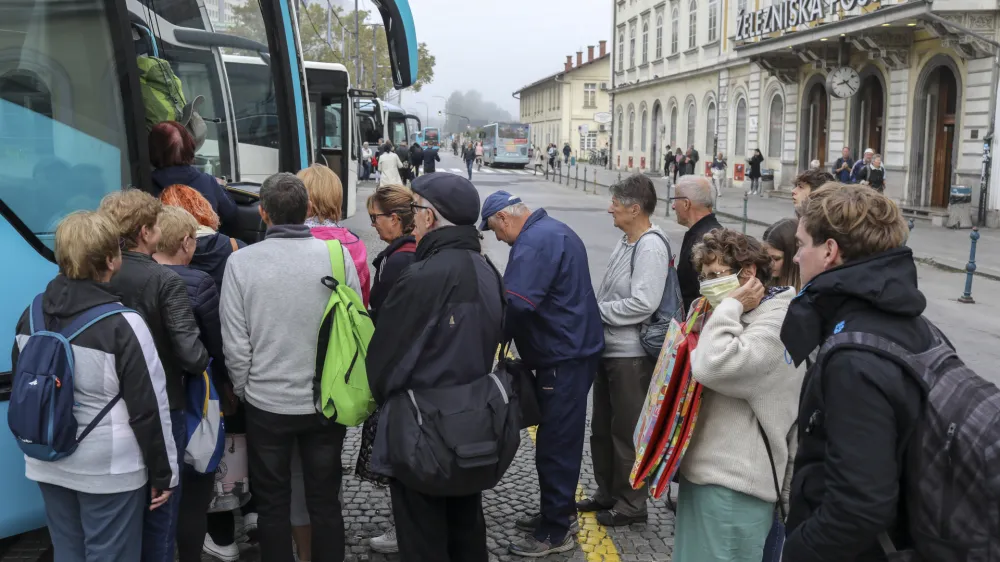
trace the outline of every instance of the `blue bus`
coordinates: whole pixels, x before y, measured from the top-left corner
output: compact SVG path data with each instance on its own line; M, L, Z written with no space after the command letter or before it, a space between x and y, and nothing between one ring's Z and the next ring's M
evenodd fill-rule
M483 145L483 160L486 165L494 167L512 167L523 168L530 163L529 148L530 125L518 123L494 123L482 127L479 131L479 137Z
M427 144L427 146L436 149L438 149L440 145L439 129L432 127L427 127L423 129L423 139Z
M231 35L215 33L200 0L24 0L0 3L0 123L0 246L9 272L0 282L0 331L12 346L15 323L28 303L56 274L53 243L55 226L72 211L96 208L104 194L130 186L153 191L138 56L150 56L166 60L181 81L185 99L206 98L199 110L208 127L208 138L197 154L197 166L227 181L240 210L233 234L251 243L264 235L257 207L259 185L242 179L236 131L232 101L221 49L257 53L270 69L277 114L275 135L279 171L295 172L314 162L309 92L295 24L297 4L288 0L261 2L260 19L268 40L266 45ZM0 557L8 538L45 525L44 512L38 486L24 478L24 460L6 424L12 374L9 347L0 349L0 498ZM397 88L407 87L417 79L417 45L408 0L380 0L377 7L390 34L392 76Z

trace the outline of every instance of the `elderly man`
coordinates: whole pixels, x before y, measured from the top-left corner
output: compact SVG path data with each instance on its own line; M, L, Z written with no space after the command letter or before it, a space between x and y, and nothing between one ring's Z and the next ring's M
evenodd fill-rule
M412 446L417 425L409 423L415 405L425 392L470 386L490 377L494 358L502 339L502 287L500 275L483 255L477 224L480 200L475 187L465 178L449 174L424 174L412 182L415 238L417 242L415 262L403 272L380 310L378 325L369 346L367 358L368 381L376 402L382 406L372 459L372 469L391 478L401 464L412 478L411 459L398 457L401 446ZM466 495L431 495L394 479L390 485L399 549L407 562L487 562L488 556L481 493ZM443 421L424 418L423 422L440 427Z
M698 276L691 259L694 245L701 242L705 234L715 229L722 228L713 212L713 201L709 179L698 176L685 176L679 180L675 189L676 195L671 199L677 222L688 229L684 236L679 257L676 263L680 287L685 309L689 309L691 305L700 295L700 287Z
M855 162L850 175L850 183L858 183L860 180L859 175L864 168L866 166L870 165L876 152L871 148L867 148L864 153L863 158Z
M574 231L542 209L531 212L519 197L498 190L483 203L481 230L492 230L498 240L512 246L504 277L507 303L504 341L514 340L525 366L536 372L536 391L542 416L536 436L536 464L539 480L541 513L518 519L517 527L532 534L508 547L512 554L533 557L570 550L575 546L574 535L577 528L574 497L578 483L584 440L588 392L594 380L599 355L605 347L600 312L591 282L586 247Z

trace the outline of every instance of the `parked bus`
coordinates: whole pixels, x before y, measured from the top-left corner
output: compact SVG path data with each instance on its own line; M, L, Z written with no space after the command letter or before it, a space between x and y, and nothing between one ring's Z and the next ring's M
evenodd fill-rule
M427 143L428 147L433 147L434 149L438 149L440 145L439 130L438 128L427 127L423 129L423 137L425 142Z
M242 182L237 129L226 125L236 121L220 48L259 53L270 69L276 113L277 171L295 172L313 161L309 99L296 30L295 2L262 2L260 17L268 46L234 36L215 33L199 0L25 0L0 3L0 85L4 94L0 98L0 246L10 272L0 282L0 333L12 334L22 311L55 275L54 230L61 218L76 210L95 209L104 195L130 185L153 192L147 141L146 113L141 95L138 56L153 56L167 61L180 79L185 98L206 97L199 109L208 127L208 139L198 153L198 166L226 180L240 208L232 234L251 243L264 235L257 208L257 186ZM4 552L7 538L45 525L45 516L38 485L25 479L23 455L4 423L0 429L0 557ZM408 0L380 0L377 6L390 35L392 75L397 89L411 85L416 79L418 52ZM0 419L6 419L12 377L10 355L0 352Z
M405 109L375 97L374 92L368 92L361 90L354 90L357 109L359 113L359 131L362 142L368 142L370 146L375 146L380 138L389 141L396 147L401 143L409 144L410 136L420 130L420 119L415 115L407 113Z
M523 168L530 163L529 148L528 140L530 129L529 125L518 123L492 123L481 128L478 135L483 144L483 158L486 165L494 167L512 167Z

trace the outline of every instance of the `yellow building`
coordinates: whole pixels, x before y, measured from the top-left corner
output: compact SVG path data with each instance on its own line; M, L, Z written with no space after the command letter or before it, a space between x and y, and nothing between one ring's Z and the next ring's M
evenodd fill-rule
M563 70L522 88L513 94L520 100L520 122L531 125L530 142L536 150L544 150L551 143L556 144L560 152L565 144L569 143L573 155L582 160L587 160L591 151L607 148L609 139L611 114L608 94L610 70L610 55L607 51L607 42L602 40L595 55L595 46L588 46L586 60L582 51L566 57Z

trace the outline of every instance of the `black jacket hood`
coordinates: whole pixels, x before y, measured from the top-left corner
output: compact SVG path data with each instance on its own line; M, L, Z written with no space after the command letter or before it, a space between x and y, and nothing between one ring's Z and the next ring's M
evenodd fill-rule
M42 301L42 310L45 315L55 317L63 320L72 318L93 307L114 302L119 302L120 298L115 294L110 285L89 280L72 280L59 273L47 286Z
M911 250L904 247L873 255L866 258L850 262L822 273L805 286L789 307L780 337L796 364L800 364L832 331L844 308L863 307L889 315L910 318L920 317L926 307L926 297L919 291L916 267Z

